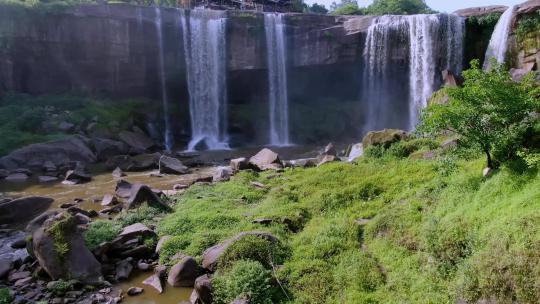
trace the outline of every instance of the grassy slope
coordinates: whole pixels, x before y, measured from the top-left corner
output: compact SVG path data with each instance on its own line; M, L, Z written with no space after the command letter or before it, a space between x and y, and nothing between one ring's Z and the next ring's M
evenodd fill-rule
M161 258L165 260L179 250L197 256L207 247L240 231L253 229L270 231L290 246L292 253L279 274L297 303L455 303L457 298L473 300L494 296L503 303L516 300L522 303L538 302L539 296L539 250L540 179L533 173L519 175L503 169L488 180L481 178L482 161L459 162L456 172L443 176L440 162L428 161L387 159L383 160L362 160L356 165L335 163L318 168L289 170L277 176L272 172L259 174L244 172L234 177L232 181L212 186L196 186L177 199L176 211L159 224L159 233L177 236L167 243ZM279 218L288 217L300 231L294 234L283 224L273 224L267 227L250 223L255 218ZM256 180L267 185L267 189L257 189L249 183ZM354 222L359 218L371 219L364 227Z

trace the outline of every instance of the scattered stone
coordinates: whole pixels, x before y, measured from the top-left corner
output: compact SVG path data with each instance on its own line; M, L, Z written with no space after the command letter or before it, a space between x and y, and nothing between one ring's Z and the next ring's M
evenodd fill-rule
M189 185L181 184L176 184L173 186L173 190L183 190L189 188Z
M132 184L124 180L119 180L117 183L115 190L116 195L119 197L124 198L128 198L131 196L131 192Z
M253 181L249 183L251 184L249 185L251 185L257 188L261 189L265 189L266 187L265 185L259 182Z
M140 261L138 261L137 265L137 269L141 271L148 271L150 268L150 264L147 263L142 261L141 259Z
M22 272L17 272L11 273L8 277L8 281L13 282L17 281L21 279L27 278L31 276L31 273L28 271L20 271Z
M133 158L133 162L131 165L127 170L132 171L143 171L153 169L157 169L158 167L159 161L162 156L160 153L152 153L150 154L141 154L134 157Z
M85 167L80 163L78 163L75 169L71 170L69 170L66 174L66 175L65 179L63 183L66 184L79 184L88 182L92 180L92 176L88 173Z
M122 142L109 139L99 138L94 138L93 143L96 153L97 159L101 161L105 161L112 157L119 155L124 155L129 152L129 148L126 144Z
M154 147L155 147L155 143L147 136L140 132L123 131L118 134L119 139L135 150L140 151L146 151Z
M441 148L444 150L447 150L452 149L457 147L459 142L458 139L450 139L445 141L441 144Z
M51 198L43 197L39 197L27 197L13 200L6 202L0 204L0 223L7 224L23 224L31 220L47 210L50 207L54 200Z
M131 296L135 296L141 294L144 290L143 288L137 287L130 287L127 291L127 295Z
M60 205L60 208L65 209L67 209L76 205L75 203L64 203Z
M337 156L337 151L333 143L330 143L324 148L322 156L323 155L326 155Z
M126 240L140 238L152 237L156 237L156 236L155 232L143 224L139 223L138 223L125 227L119 235L124 241Z
M195 281L194 288L194 292L196 293L199 300L202 304L209 304L213 303L213 288L212 283L210 278L206 273L205 275L199 276Z
M239 296L241 297L237 298L230 303L231 304L250 304L251 302L247 296Z
M363 145L362 143L358 143L351 146L348 155L348 161L351 162L363 156L364 152Z
M189 173L189 168L187 167L178 159L167 156L166 157L165 155L160 157L159 162L159 172L163 174L185 174Z
M23 173L11 173L13 174L9 174L5 179L6 181L11 182L24 182L28 180L29 178L29 176L27 174Z
M285 161L285 166L288 167L300 167L302 168L315 167L317 163L317 158L304 158L306 159L302 159L290 160L286 162Z
M147 203L154 206L163 208L170 211L172 209L166 203L162 201L160 197L155 193L153 192L151 188L145 185L141 184L134 184L130 190L130 195L126 202L125 207L127 210L132 209L139 207L143 203Z
M46 172L50 173L51 172L55 172L59 169L57 167L52 161L48 160L44 162L42 168L43 171Z
M38 179L39 182L42 183L47 183L54 182L58 180L58 178L53 176L39 176Z
M361 218L356 220L355 219L355 224L359 225L360 226L364 226L368 224L371 220L372 219Z
M143 281L143 284L150 286L155 289L161 294L163 291L163 287L161 281L161 279L158 274L154 274L152 275Z
M14 287L18 287L25 286L30 283L33 279L33 278L29 276L18 280L14 283Z
M12 269L13 265L12 259L7 257L0 257L0 280L6 277Z
M105 214L109 214L118 213L122 211L122 206L120 205L116 205L118 206L108 207L110 208L105 208L99 211L99 213Z
M116 265L116 273L115 278L117 281L126 280L128 279L133 269L132 260L134 259L130 258L126 258L126 259L119 261Z
M21 238L16 240L12 243L11 243L10 247L14 249L21 249L26 248L26 243L27 243L25 238Z
M193 257L186 256L179 262L172 267L169 273L167 280L168 284L174 287L193 287L195 280L198 276L200 272L199 266Z
M270 224L274 221L272 219L264 218L259 218L261 219L256 219L252 221L252 223L257 224L265 225L265 226Z
M487 167L484 169L483 170L483 177L486 178L490 177L493 173L495 171L491 168Z
M112 176L116 178L120 178L126 176L126 174L118 167L116 167L112 173Z
M230 178L232 174L232 169L229 167L218 167L215 172L213 176L212 182L215 183L219 182L228 181Z
M116 205L118 202L117 198L115 196L108 194L104 196L102 201L101 204L103 206L107 206Z
M230 162L230 166L233 172L237 172L237 171L249 169L249 162L247 158L244 157L240 158L232 159Z
M336 156L330 155L325 155L319 158L317 166L320 166L327 163L338 161L341 161Z
M267 148L264 148L255 155L249 159L249 164L259 171L262 171L272 169L279 169L283 167L280 159L279 158L278 154Z

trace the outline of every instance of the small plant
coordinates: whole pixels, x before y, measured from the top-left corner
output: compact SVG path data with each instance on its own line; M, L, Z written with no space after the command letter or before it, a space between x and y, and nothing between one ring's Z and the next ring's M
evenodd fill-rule
M62 280L54 281L54 283L50 285L52 286L48 286L48 290L54 295L60 297L64 296L67 292L73 289L73 282L69 281L67 281L60 279Z
M274 303L273 299L277 291L270 271L266 269L262 264L256 261L248 261L242 260L236 262L232 267L229 272L219 275L213 280L214 290L214 301L218 304L227 304L239 298L247 298L251 304L269 304Z
M0 288L0 304L11 304L13 301L14 300L12 295L9 289L7 288Z
M91 223L88 228L84 233L85 242L87 246L91 251L98 247L101 243L110 241L114 239L121 231L121 227L117 224L107 220L98 220Z
M57 256L61 260L65 259L64 258L69 252L71 248L66 238L66 233L72 230L76 225L74 217L68 214L62 219L55 222L48 230L54 241L54 246Z
M287 254L286 250L280 242L265 239L265 238L254 235L247 235L236 241L230 246L227 249L220 258L219 263L219 268L230 268L237 260L250 260L260 262L265 268L270 269L274 265L281 265Z
M523 42L529 34L534 33L538 34L540 31L540 9L535 14L529 15L522 18L518 23L516 30L516 34L519 42Z

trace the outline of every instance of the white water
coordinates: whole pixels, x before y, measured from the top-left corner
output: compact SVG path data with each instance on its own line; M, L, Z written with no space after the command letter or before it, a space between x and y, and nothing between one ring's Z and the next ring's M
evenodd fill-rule
M511 24L513 16L515 6L512 6L503 13L495 27L494 31L490 40L486 53L484 63L484 69L489 69L491 64L491 58L495 58L497 62L504 63L508 47L508 39L511 28Z
M289 137L288 89L287 84L287 74L286 63L287 59L285 33L285 25L282 14L272 14L264 14L264 19L266 38L269 87L269 108L270 130L270 144L273 146L284 146L290 144Z
M158 66L160 75L160 83L161 93L163 108L164 122L165 130L164 137L165 147L167 151L171 150L173 143L173 138L172 133L170 127L170 122L168 100L167 90L166 85L166 79L164 61L164 56L163 43L161 10L159 7L155 7L155 14L156 34L158 42Z
M192 136L188 146L188 150L194 150L202 141L210 150L228 149L226 129L227 108L226 75L226 39L225 35L226 17L225 12L199 9L195 9L189 12L183 11L181 17L184 49L185 53L187 72L188 87L190 98L190 111Z
M363 95L367 102L367 114L364 132L389 127L397 127L413 130L418 122L420 111L426 106L430 97L442 82L440 75L441 71L447 69L456 74L460 73L462 69L464 30L464 19L454 15L415 15L411 16L383 16L374 20L368 31L364 56L366 65L364 75L365 91ZM395 57L400 57L404 51L408 51L409 94L408 98L408 122L397 121L399 116L393 108L396 100L403 97L394 92L399 86L392 74L398 71L400 63L395 61ZM406 49L402 49L404 42L407 42Z

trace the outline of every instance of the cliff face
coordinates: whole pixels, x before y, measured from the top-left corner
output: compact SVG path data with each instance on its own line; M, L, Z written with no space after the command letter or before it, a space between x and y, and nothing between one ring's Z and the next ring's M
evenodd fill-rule
M37 94L70 90L81 91L102 92L123 96L158 96L157 81L158 38L156 27L156 12L154 8L123 5L86 5L55 12L44 12L7 6L0 10L0 90L13 90ZM359 33L350 34L345 31L341 22L332 16L289 14L286 18L288 28L289 64L293 67L348 63L356 61L361 53ZM230 11L227 25L228 71L266 69L266 51L263 14L234 11ZM179 10L161 8L164 58L168 83L181 91L185 89L185 68Z

